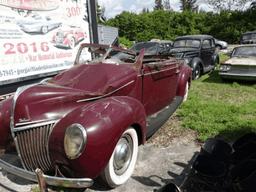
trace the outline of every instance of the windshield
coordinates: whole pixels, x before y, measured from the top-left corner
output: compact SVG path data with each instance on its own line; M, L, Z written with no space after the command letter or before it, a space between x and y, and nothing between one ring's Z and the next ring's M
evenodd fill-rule
M246 47L241 47L235 48L232 54L233 58L235 55L236 57L243 56L256 56L256 46L250 46Z
M81 48L77 57L76 64L94 64L102 62L102 63L117 64L121 64L134 63L136 58L136 54L134 52L122 49L114 48L115 47L99 46L95 47L91 46L93 47L85 47ZM96 58L91 61L90 61L88 56L88 52L93 53L95 57Z
M159 44L155 42L144 42L142 43L138 43L134 45L131 49L132 50L138 53L140 50L144 48L145 50L145 54L149 55L153 55L157 54L158 48L158 46Z
M199 48L200 46L200 42L199 40L189 39L185 39L181 40L176 40L173 45L173 47L177 48L182 47L190 47Z
M244 40L256 39L256 33L251 33L253 34L244 34L242 37L243 41Z

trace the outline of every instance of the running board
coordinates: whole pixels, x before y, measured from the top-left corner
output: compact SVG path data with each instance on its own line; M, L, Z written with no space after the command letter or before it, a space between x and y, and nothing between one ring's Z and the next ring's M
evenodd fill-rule
M154 114L147 117L147 136L146 134L147 139L153 135L169 118L176 110L182 102L183 101L183 97L179 96L176 96L173 100L170 105L169 105L158 112Z

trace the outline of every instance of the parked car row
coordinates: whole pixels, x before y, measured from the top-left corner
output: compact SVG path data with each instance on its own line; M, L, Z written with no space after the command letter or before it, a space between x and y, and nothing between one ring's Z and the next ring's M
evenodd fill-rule
M192 79L198 79L201 75L214 70L218 64L220 64L219 52L218 51L222 49L227 49L228 45L225 41L219 40L209 35L189 35L177 37L172 43L172 47L171 44L165 45L163 41L153 42L141 42L134 45L131 49L138 52L144 47L148 56L153 55L165 55L171 56L184 61L187 65L191 67L192 71ZM230 53L231 58L227 61L220 65L220 69L219 74L223 79L244 80L256 80L256 46L251 43L256 43L256 31L243 33L241 39L241 44L251 44L253 45L246 45L235 47L231 54Z
M166 55L175 57L177 59L186 61L184 62L191 67L193 72L192 78L197 79L203 74L208 72L214 70L215 66L219 63L219 59L218 52L216 52L216 47L215 40L212 36L208 35L190 35L186 36L182 36L175 39L173 43L168 42L164 41L152 42L141 42L134 45L131 49L137 52L144 48L146 55ZM227 45L223 44L223 48Z
M219 57L216 51L215 39L209 35L188 35L176 38L174 42L158 41L137 44L130 50L112 46L102 45L82 44L79 49L73 67L59 74L52 78L39 83L19 88L15 94L0 102L0 148L7 152L16 153L20 160L23 168L17 167L0 158L0 167L8 172L41 183L56 186L63 186L73 188L86 188L92 186L95 179L100 177L104 184L112 188L124 184L132 175L137 159L139 145L144 144L168 119L187 98L192 79L197 79L202 74L213 70L219 62ZM224 78L232 78L237 71L244 71L240 78L255 78L256 45L243 45L234 49L229 60L220 67L220 75ZM91 61L87 61L88 50L97 57Z

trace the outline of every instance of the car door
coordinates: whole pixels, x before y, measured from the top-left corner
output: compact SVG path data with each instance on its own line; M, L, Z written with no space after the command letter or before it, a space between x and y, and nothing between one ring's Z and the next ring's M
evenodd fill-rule
M204 64L204 70L205 72L211 70L211 68L214 64L213 59L214 50L215 51L213 47L213 41L210 39L205 39L202 41L201 52L201 58Z
M173 99L176 95L177 81L179 70L179 65L176 60L166 60L168 61L152 62L143 65L143 73L142 77L143 85L143 97L142 95L143 104L146 110L147 115L149 115L153 114L157 112L166 106L170 104Z

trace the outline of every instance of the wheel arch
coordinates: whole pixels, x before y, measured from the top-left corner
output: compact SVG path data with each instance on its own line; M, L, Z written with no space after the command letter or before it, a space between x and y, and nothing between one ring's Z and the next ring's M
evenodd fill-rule
M203 62L200 58L196 57L197 58L193 58L190 65L193 70L195 69L197 65L199 65L202 73L204 68Z

